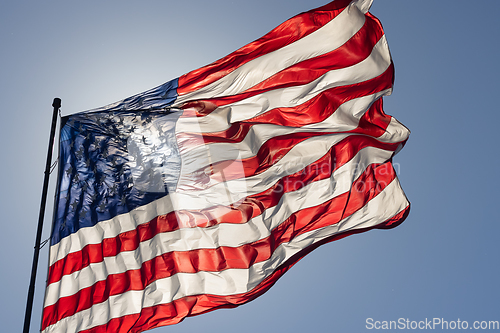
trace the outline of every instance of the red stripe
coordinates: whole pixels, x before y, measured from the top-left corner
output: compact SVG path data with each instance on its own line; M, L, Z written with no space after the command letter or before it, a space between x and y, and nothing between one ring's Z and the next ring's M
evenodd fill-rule
M322 122L329 117L343 104L351 100L380 92L391 88L394 74L394 67L391 65L384 73L377 77L361 83L351 85L332 88L321 93L304 103L293 107L283 107L273 109L265 113L249 119L231 124L230 128L223 131L206 133L201 134L197 133L182 132L176 134L177 139L181 152L186 149L206 144L221 142L235 143L240 142L246 137L252 126L259 124L271 124L296 128L311 124ZM208 105L210 102L202 101L190 106L189 110L185 110L186 115L200 109L205 110L214 110L214 105ZM385 115L380 107L372 107L371 112L372 117L382 117L390 120L390 117ZM375 130L374 136L378 136L382 135L386 128ZM364 127L359 128L363 130L375 127L364 123ZM374 112L378 110L378 114ZM378 106L377 102L374 105Z
M373 137L381 136L385 131L390 122L391 118L380 111L382 106L382 99L378 99L363 116L360 120L359 125L356 129L344 132L311 132L295 133L271 138L262 145L256 155L242 160L236 163L232 160L217 162L210 165L209 171L206 166L185 176L179 181L178 188L183 190L202 189L207 188L206 184L214 184L244 177L250 177L263 172L271 167L282 158L294 147L301 142L313 137L337 133L349 133L365 135ZM181 153L185 148L180 144ZM186 142L182 143L185 147Z
M355 230L336 235L315 244L303 250L289 260L250 292L237 295L227 296L210 295L206 294L186 297L176 300L170 303L142 309L140 314L127 315L122 317L111 319L107 324L99 326L80 332L81 333L124 333L128 332L137 333L163 326L176 324L182 321L185 317L197 315L224 308L233 308L253 300L264 293L272 287L283 274L302 258L315 249L323 244L337 240L353 234L361 233L373 229L383 229L392 228L403 222L409 214L410 206L409 206L387 221L376 226L368 228Z
M257 124L261 123L268 124L274 124L293 127L298 127L323 121L331 115L343 104L351 100L374 94L392 88L394 75L394 68L392 63L385 72L374 78L360 83L332 88L324 91L306 102L302 104L292 107L284 107L276 108L252 118L232 124L235 128L230 128L227 132L236 132L240 123Z
M233 103L272 90L295 86L303 85L311 82L323 75L329 71L349 67L354 65L366 59L371 53L373 48L383 35L383 30L379 28L373 31L380 24L372 18L367 18L363 27L351 39L338 49L323 55L301 62L281 71L251 88L239 94L228 96L206 99L217 106L221 106ZM204 116L213 111L213 109L205 109L195 116ZM390 84L388 88L392 87L393 79L393 72L391 69L391 76L385 78ZM339 87L341 92L352 87L347 85L345 88ZM376 89L375 85L371 89Z
M246 223L249 219L261 214L264 210L277 204L283 194L293 190L287 187L282 191L277 191L277 187L283 187L287 184L301 182L306 184L316 180L322 179L350 160L362 149L370 146L394 151L398 148L399 144L392 144L382 143L372 138L364 136L352 136L345 139L334 146L320 159L306 167L307 172L300 172L282 178L278 183L261 193L249 197L238 207L217 206L199 211L178 211L156 217L152 221L139 225L136 229L122 233L113 238L106 238L99 244L91 244L87 245L77 252L69 253L66 257L59 260L49 267L48 284L59 281L63 275L67 275L82 269L90 264L103 261L103 257L112 257L123 251L131 251L137 249L141 241L147 241L159 233L173 231L179 229L179 220L183 227L208 227L220 223ZM326 166L331 169L326 170L322 170Z
M324 6L298 15L286 21L274 29L264 36L255 41L244 46L236 51L217 61L211 64L183 75L179 79L178 94L182 95L201 88L220 79L246 63L261 56L279 49L306 36L320 28L334 18L348 5L350 1L344 0L332 2Z
M383 30L369 31L377 24L372 20L367 20L363 28L341 47L326 54L315 57L296 64L279 72L251 88L239 94L228 96L216 97L209 100L218 106L222 106L240 101L265 92L272 90L308 84L330 71L350 67L366 59L371 53L375 45L383 35Z
M62 298L55 304L45 308L43 322L44 328L58 321L75 313L89 308L94 304L101 303L111 296L116 295L132 290L142 290L153 281L171 276L177 273L195 273L201 271L208 271L215 272L227 269L247 269L254 264L269 259L279 245L289 242L297 236L310 231L338 223L342 219L363 207L369 201L377 195L396 177L391 162L380 165L370 165L360 177L354 182L350 192L345 193L317 206L303 209L293 214L285 221L273 230L270 236L261 240L235 248L227 247L220 247L216 249L202 249L183 252L172 252L164 254L144 263L140 270L132 270L118 274L109 275L106 280L97 282L91 287L83 289L72 296Z

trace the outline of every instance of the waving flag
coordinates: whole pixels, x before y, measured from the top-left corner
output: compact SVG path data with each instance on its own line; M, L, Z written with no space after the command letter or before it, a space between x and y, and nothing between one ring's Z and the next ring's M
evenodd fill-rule
M394 71L385 36L379 21L368 12L372 0L337 0L320 8L295 16L261 38L207 66L191 72L151 90L102 108L64 117L60 138L59 177L49 259L50 264L44 304L42 331L46 333L67 332L139 332L159 326L178 323L186 317L226 307L234 307L254 299L266 291L298 260L321 244L374 228L391 228L402 222L408 213L409 204L399 184L391 160L407 140L410 131L382 110L382 96L391 94Z

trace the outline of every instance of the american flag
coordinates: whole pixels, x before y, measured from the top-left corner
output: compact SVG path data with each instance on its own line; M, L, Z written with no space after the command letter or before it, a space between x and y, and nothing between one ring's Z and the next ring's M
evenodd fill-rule
M251 301L266 291L298 260L320 245L353 234L376 228L391 228L402 222L409 212L409 204L401 188L391 160L410 136L407 128L383 112L382 97L392 92L394 69L381 23L369 11L372 0L336 0L324 6L293 17L259 39L217 61L150 90L105 107L64 117L60 135L59 174L49 260L49 269L42 322L42 332L139 332L160 326L178 323L186 317L222 308L233 307Z

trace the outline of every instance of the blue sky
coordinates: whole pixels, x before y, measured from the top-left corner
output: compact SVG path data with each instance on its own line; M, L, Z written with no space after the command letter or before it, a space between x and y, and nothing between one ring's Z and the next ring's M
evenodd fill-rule
M385 109L413 131L408 143L395 159L401 182L412 205L410 216L401 226L391 230L371 231L322 246L293 267L270 291L253 302L235 309L218 311L187 319L179 325L160 328L153 332L224 332L287 331L364 332L367 318L383 321L403 318L416 321L438 318L450 321L500 320L499 246L500 220L497 213L500 183L496 174L500 160L497 135L500 116L498 110L500 31L498 16L500 4L497 0L452 0L431 1L375 0L371 12L382 20L396 68L394 95L385 98ZM102 106L148 89L216 60L262 35L291 16L327 3L319 0L189 1L95 1L77 2L32 0L0 3L0 73L2 162L0 167L2 222L0 293L0 320L3 332L19 332L22 328L43 177L53 97L61 97L63 115ZM41 254L31 332L37 332L41 313L48 248L43 247ZM49 238L54 184L53 176L43 236Z

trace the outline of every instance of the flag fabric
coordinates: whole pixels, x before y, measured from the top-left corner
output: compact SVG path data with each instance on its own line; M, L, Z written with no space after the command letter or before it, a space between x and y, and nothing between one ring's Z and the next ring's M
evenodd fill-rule
M408 129L382 110L382 97L392 92L394 69L381 23L369 11L372 0L336 0L322 7L295 16L259 39L217 61L150 90L105 107L63 117L60 138L59 171L41 332L138 332L179 322L185 318L221 308L234 307L252 300L266 291L298 260L321 244L375 228L391 228L402 222L409 212L409 204L399 184L392 162L393 156L402 148L409 136Z

